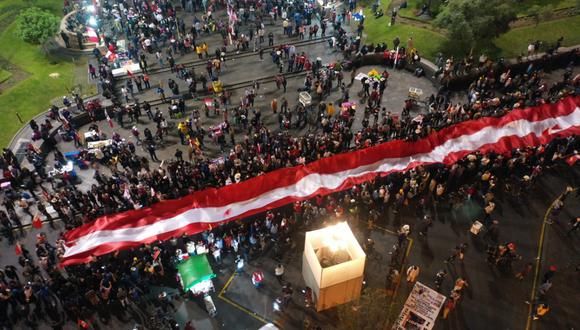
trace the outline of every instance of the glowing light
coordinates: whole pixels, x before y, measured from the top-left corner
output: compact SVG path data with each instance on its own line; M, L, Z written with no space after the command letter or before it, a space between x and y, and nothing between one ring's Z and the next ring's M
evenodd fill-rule
M90 16L88 20L88 25L93 27L97 27L98 25L98 23L95 17L94 16Z
M329 233L327 237L325 237L323 242L326 247L333 253L335 253L341 250L345 250L348 245L348 241L344 234L344 223L340 223L335 225L328 227Z
M94 6L93 5L89 5L85 7L86 11L91 13L95 13L96 10Z

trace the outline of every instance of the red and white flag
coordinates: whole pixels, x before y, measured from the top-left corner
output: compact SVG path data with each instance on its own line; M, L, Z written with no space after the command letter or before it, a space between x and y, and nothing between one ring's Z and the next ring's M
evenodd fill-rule
M176 200L162 201L150 207L98 218L93 222L74 229L65 234L66 248L61 264L66 265L89 262L92 257L153 242L201 232L218 224L246 217L291 203L344 190L372 179L379 175L407 171L417 166L439 163L450 165L474 151L506 154L515 148L546 144L555 138L580 134L580 97L568 97L555 104L548 104L521 110L515 110L500 118L482 118L461 123L445 128L417 141L409 142L398 140L351 152L339 154L304 165L280 169L248 180L218 188L206 189Z
M108 113L107 109L104 109L105 116L108 123L111 129L112 128L114 127L113 122Z

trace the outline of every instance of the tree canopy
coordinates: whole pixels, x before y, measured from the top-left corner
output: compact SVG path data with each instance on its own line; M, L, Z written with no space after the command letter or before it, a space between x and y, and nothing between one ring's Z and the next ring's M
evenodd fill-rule
M42 44L55 35L58 30L60 22L60 18L57 16L49 12L36 7L32 7L21 11L16 20L16 36L22 40L34 44Z
M446 29L454 42L471 45L488 42L509 30L509 24L517 18L516 13L506 0L450 0L437 17L434 22L436 26Z

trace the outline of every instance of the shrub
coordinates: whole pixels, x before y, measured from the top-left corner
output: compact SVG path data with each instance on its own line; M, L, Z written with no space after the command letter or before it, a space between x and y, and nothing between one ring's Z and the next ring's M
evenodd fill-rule
M60 18L59 17L41 9L36 7L32 7L21 11L16 20L16 36L26 42L33 44L42 44L55 35L58 30L60 22Z

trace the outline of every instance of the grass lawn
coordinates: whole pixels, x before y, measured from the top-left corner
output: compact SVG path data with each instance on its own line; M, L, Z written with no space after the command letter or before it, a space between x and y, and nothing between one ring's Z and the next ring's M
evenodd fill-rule
M532 40L540 40L548 44L554 44L560 36L564 37L563 46L580 45L580 15L567 18L548 22L541 23L537 26L524 27L513 29L496 39L494 42L497 47L501 49L501 54L503 57L510 58L518 56L523 52L527 52L527 47Z
M17 112L26 123L37 114L47 110L52 100L68 93L66 89L72 87L83 78L76 77L75 72L76 64L70 61L56 60L50 60L44 55L39 46L31 45L20 40L14 35L15 27L13 20L21 9L34 5L49 10L57 15L62 15L62 0L1 0L0 5L0 56L20 69L27 72L29 76L0 94L0 132L0 146L6 146L17 131L23 125L18 121L15 113ZM53 79L48 76L52 73L59 73L59 78Z
M551 6L553 10L556 10L566 8L575 7L576 3L576 0L526 0L519 2L513 1L512 6L516 8L517 13L518 17L526 16L531 14L530 9L535 6L542 7Z
M402 9L398 9L398 15L399 15L406 18L424 21L427 21L421 16L416 16L416 13L420 12L420 6L418 5L419 1L417 0L407 0L407 7Z
M528 16L533 13L532 7L540 7L538 8L548 7L554 10L575 7L576 3L576 0L523 0L521 1L505 0L510 1L510 5L515 8L518 17ZM424 2L418 0L407 0L408 7L399 11L399 15L407 18L425 21L423 18L415 16L416 12L420 11L420 6L419 4Z
M12 75L13 74L8 71L4 70L0 68L0 83L2 83L9 79Z
M395 37L399 37L401 44L406 46L407 41L409 37L413 37L413 44L421 56L433 60L439 51L440 46L446 39L446 37L436 32L425 29L403 24L397 23L393 26L388 26L390 19L390 14L386 14L382 17L376 20L370 11L370 8L365 8L364 13L366 15L365 22L365 28L364 32L367 36L363 43L371 43L386 42L388 47L392 47L392 42ZM387 5L382 4L381 7L386 8Z

